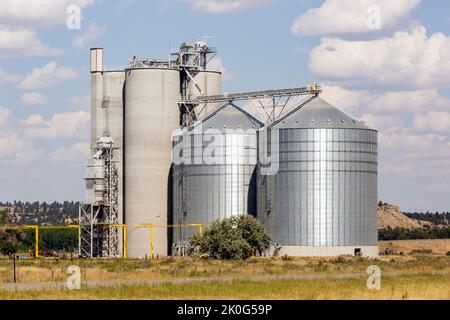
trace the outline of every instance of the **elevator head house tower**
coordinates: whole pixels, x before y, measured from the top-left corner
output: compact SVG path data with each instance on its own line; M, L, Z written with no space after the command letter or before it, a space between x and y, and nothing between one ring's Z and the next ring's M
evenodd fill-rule
M104 66L104 51L100 48L91 48L91 152L86 179L86 202L80 206L80 253L87 257L117 257L142 258L151 256L182 255L189 251L188 237L194 230L173 229L173 223L206 226L218 218L250 213L258 218L272 236L274 242L269 254L287 254L296 256L378 255L376 230L377 176L377 132L322 100L319 96L322 90L319 84L295 88L222 94L222 72L209 69L209 63L218 52L203 41L182 43L179 50L170 54L169 60L133 57L128 68L108 71ZM198 154L209 148L210 134L207 129L223 134L223 141L218 144L225 160L223 164L175 164L173 160L179 143L184 140L201 140L199 145L189 145L189 151L198 162ZM264 111L265 119L258 119L236 103L255 99ZM269 157L277 171L265 170ZM290 99L301 96L305 99Z

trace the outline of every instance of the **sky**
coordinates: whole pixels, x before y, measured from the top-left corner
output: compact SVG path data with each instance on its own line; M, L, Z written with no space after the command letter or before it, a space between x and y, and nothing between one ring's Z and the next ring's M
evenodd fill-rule
M379 131L379 200L399 205L403 211L449 211L450 204L450 2L438 0L152 0L0 0L0 201L46 201L83 200L85 167L89 147L90 97L89 47L104 47L106 68L126 67L133 56L165 58L184 41L194 41L208 35L208 43L220 51L213 66L224 73L224 92L296 87L316 81L324 86L323 98Z

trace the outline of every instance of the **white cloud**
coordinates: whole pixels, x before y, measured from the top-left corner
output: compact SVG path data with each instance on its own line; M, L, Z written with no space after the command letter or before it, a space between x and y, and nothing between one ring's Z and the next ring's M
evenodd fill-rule
M28 165L32 163L42 154L40 150L35 148L32 143L21 138L18 134L14 133L0 133L0 163L9 165L14 166L24 166Z
M0 21L5 24L14 25L29 25L34 27L39 26L49 26L59 24L65 28L65 23L68 17L67 8L70 5L78 5L82 9L94 3L94 0L1 0Z
M232 75L228 72L226 68L225 68L221 59L216 57L211 60L208 65L208 70L214 71L218 71L222 73L222 79L225 81L231 80L232 79Z
M435 110L440 109L450 108L450 99L439 94L438 90L432 89L428 89L426 90L405 91L387 92L375 97L371 100L370 105L373 110L382 111L416 112L423 112L431 109Z
M424 88L432 86L450 87L450 38L441 33L435 33L428 37L424 26L414 28L408 32L396 32L393 37L369 41L350 41L334 38L323 38L320 44L311 51L309 62L309 67L312 72L331 81L354 86L374 85L384 87L415 87Z
M378 93L373 93L366 90L351 90L338 86L323 84L323 90L322 97L334 105L348 112L354 113L365 112L369 110L377 112L397 112L401 113L410 112L416 113L431 110L450 110L450 98L440 95L439 91L434 89L422 90L396 91L389 91Z
M450 112L429 112L424 115L416 115L414 118L414 127L420 130L435 132L450 133Z
M405 123L401 116L395 115L379 115L369 114L365 114L358 118L364 122L370 127L374 129L383 131L383 130L395 128L405 128Z
M349 113L354 112L366 104L370 101L370 92L363 90L359 91L353 90L349 90L339 86L335 86L324 84L322 86L323 92L320 96L333 105L344 110Z
M21 102L28 105L43 105L47 103L47 99L46 96L40 93L36 92L28 92L30 93L26 93L21 96Z
M11 114L10 110L4 107L0 106L0 125L4 124L9 118Z
M21 57L44 56L52 56L62 54L63 50L52 48L38 39L34 31L26 29L12 29L4 26L0 26L0 58L14 58Z
M95 23L91 23L83 33L75 37L72 43L73 46L79 48L85 47L86 45L95 41L103 35L106 29L105 26L100 26Z
M380 11L380 26L381 30L391 30L398 26L408 18L410 13L420 2L420 0L398 0L394 1L390 0L326 0L321 7L311 9L297 18L291 28L291 30L294 34L306 36L317 35L349 34L374 32L374 28L370 29L367 25L371 12L368 13L368 9L372 6L377 6Z
M57 62L53 61L40 68L33 69L31 73L26 76L24 80L17 86L21 89L26 89L28 90L48 87L59 83L65 80L75 79L78 75L72 68L68 68L59 66Z
M62 163L65 165L72 165L79 166L85 162L82 160L86 160L90 152L90 145L87 143L80 142L73 144L70 148L62 147L58 148L50 153L50 161Z
M276 2L278 0L187 0L191 3L191 7L196 10L213 13L239 12L251 9L257 7L270 5Z
M0 84L16 83L20 81L22 78L22 76L18 75L13 75L9 74L1 68L0 69Z
M47 121L43 127L26 129L25 133L28 138L46 140L59 139L63 139L84 138L88 135L90 122L90 113L83 111L76 111L78 112L66 113L60 113L56 114L48 121Z
M90 110L91 97L89 93L85 95L72 97L68 99L67 98L67 103L70 108L77 110L86 110L86 111Z
M385 173L393 173L408 176L435 176L439 177L446 176L450 176L450 170L448 170L450 163L450 141L449 137L436 134L428 134L418 133L411 129L402 128L404 129L393 129L379 133L379 139L381 159L381 170Z
M38 114L34 114L27 117L27 118L21 121L21 123L27 126L40 126L45 124L45 121L42 115Z

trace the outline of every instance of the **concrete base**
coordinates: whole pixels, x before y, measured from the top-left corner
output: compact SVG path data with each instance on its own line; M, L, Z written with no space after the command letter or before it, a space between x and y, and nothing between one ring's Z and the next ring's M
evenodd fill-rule
M357 256L357 255L365 257L375 258L379 256L378 246L283 246L277 249L274 247L270 247L268 254L271 256L282 256L286 255L296 257L296 256L317 257L325 257L348 256Z

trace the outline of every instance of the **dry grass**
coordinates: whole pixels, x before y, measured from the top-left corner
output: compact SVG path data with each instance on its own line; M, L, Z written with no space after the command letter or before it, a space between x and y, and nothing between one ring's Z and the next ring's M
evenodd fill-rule
M76 260L72 262L68 260L48 260L44 259L17 261L17 271L19 282L36 282L65 281L67 277L67 267L72 264L80 266L83 280L116 280L155 279L232 276L241 277L260 275L293 275L316 274L364 274L369 265L376 264L385 272L429 272L437 270L450 270L450 257L431 255L416 255L412 256L385 256L380 259L368 259L351 257L329 258L294 258L287 260L280 258L254 258L247 261L217 261L187 258L172 258L150 261L126 260ZM11 260L0 260L0 283L11 282L13 273Z
M434 254L445 255L450 249L450 239L444 239L440 240L406 240L386 241L382 241L379 243L380 251L389 248L394 250L398 252L404 252L404 254L409 254L413 250L432 250Z
M73 261L49 259L23 260L17 261L18 278L20 283L62 281L67 279L67 266L78 265L82 271L82 280L125 280L227 277L245 279L251 276L272 275L323 275L354 274L365 275L368 265L378 265L384 274L382 291L370 291L365 288L365 279L327 280L313 280L309 281L287 280L247 281L202 283L164 284L152 286L125 286L111 290L105 290L100 288L88 289L77 292L69 292L62 290L48 291L0 292L0 298L23 299L93 299L251 299L399 299L403 298L418 299L449 299L450 283L450 257L444 254L450 250L450 240L420 240L418 241L396 241L384 242L379 245L381 249L388 247L405 254L392 256L382 256L378 259L367 259L358 257L320 258L253 258L246 261L219 261L188 258L168 258L156 260L88 260L82 259ZM13 273L11 260L0 258L0 284L11 282ZM433 250L433 254L408 254L413 250L429 250ZM443 275L431 275L435 271L448 272ZM389 273L399 274L394 277L386 277ZM416 273L429 274L425 276L413 275Z
M146 299L185 299L189 300L202 299L265 299L271 300L282 299L308 300L321 299L345 300L358 299L393 299L397 300L406 299L450 299L450 276L440 276L429 275L425 276L411 276L383 277L381 290L367 290L365 279L324 280L304 281L285 280L273 281L251 281L241 280L230 282L191 283L177 284L164 284L149 286L123 286L110 291L99 288L76 290L75 291L63 290L28 291L18 292L0 292L0 299Z
M79 259L72 262L68 260L43 259L21 260L17 261L17 270L19 282L37 282L64 281L67 277L67 267L72 264L77 265L82 269L82 280L112 280L119 279L123 280L201 277L237 276L242 277L256 275L292 275L315 274L364 274L369 265L376 264L385 272L429 272L437 270L450 270L450 257L444 254L450 250L450 239L446 240L389 241L380 243L380 250L390 248L399 253L403 251L403 255L387 256L380 256L380 259L370 259L351 257L327 258L294 258L284 259L280 257L273 258L253 258L246 261L218 261L187 258L168 258L156 260L95 260ZM12 282L12 260L0 259L0 283ZM432 250L434 254L408 254L413 250Z

